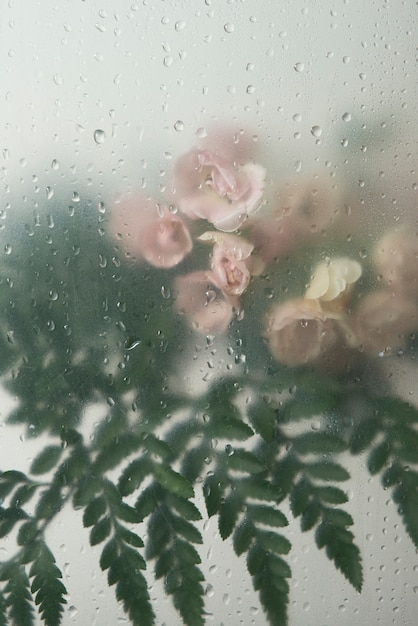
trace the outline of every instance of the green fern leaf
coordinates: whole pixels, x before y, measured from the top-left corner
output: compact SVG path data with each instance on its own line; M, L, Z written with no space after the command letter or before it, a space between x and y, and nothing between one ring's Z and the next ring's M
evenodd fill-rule
M83 523L84 527L89 527L95 525L104 514L107 509L106 499L102 496L98 496L89 503L84 511L83 518Z
M398 511L403 520L406 529L410 537L416 548L418 548L418 472L409 470L408 472L404 470L401 483L394 489L393 496L393 501L399 505Z
M210 517L219 512L221 505L225 488L225 484L223 482L220 477L215 474L210 474L207 478L204 483L203 490L207 512L209 517Z
M348 480L350 476L349 472L339 464L326 461L324 462L317 462L305 465L304 469L312 478L325 481L335 481L339 482Z
M123 545L117 558L110 566L108 573L108 579L109 585L116 585L116 594L117 600L121 602L125 611L129 617L133 626L152 626L155 622L155 617L150 600L147 582L141 571L145 568L145 564L142 558L136 551Z
M90 533L90 544L93 546L98 544L105 540L108 535L110 534L111 530L111 521L109 517L105 517L98 521L93 527Z
M369 416L364 416L354 428L349 443L350 450L352 454L358 454L364 451L368 447L370 446L377 435L382 424L380 416L375 417Z
M347 447L345 441L336 435L323 432L308 432L298 436L293 439L293 450L299 454L303 455L310 454L327 454L343 452Z
M242 520L242 521L237 527L234 532L233 539L233 545L235 553L239 556L245 552L247 552L252 544L256 533L254 526L247 516Z
M223 540L230 536L236 526L240 512L242 508L242 501L233 494L226 499L220 506L218 523L219 533Z
M29 579L24 568L16 563L12 563L7 569L2 576L6 574L8 581L4 589L10 622L15 626L33 626L34 620L34 616L33 599L30 590L30 584Z
M167 466L155 464L154 469L154 474L155 478L160 485L175 495L187 499L194 496L194 491L190 482L184 477Z
M180 497L170 493L166 498L167 505L177 511L180 515L182 517L188 520L195 521L200 520L202 517L200 512L196 506L189 500Z
M362 586L363 578L360 551L353 541L354 539L353 534L347 528L333 524L331 518L325 520L318 526L315 537L316 542L319 548L325 547L327 556L343 574L355 589L360 593Z
M268 526L277 527L283 527L288 525L288 521L285 515L281 511L276 508L271 507L266 505L256 505L248 504L247 507L247 515L256 523L261 523Z
M57 463L62 454L63 450L61 446L55 446L51 445L44 448L33 461L31 465L30 472L35 475L40 475L49 472Z
M227 463L230 469L251 474L265 471L266 468L264 464L254 453L241 449L234 449L232 454L226 456Z
M290 569L287 565L281 558L271 554L267 551L257 542L249 551L247 557L247 566L252 578L254 589L259 592L260 601L263 609L267 616L271 626L284 626L287 622L287 608L289 600L289 587L287 579L291 574Z
M259 402L251 405L248 409L248 417L250 422L256 433L260 435L267 443L273 440L277 427L277 417L276 410L266 403L264 402Z
M40 615L46 626L60 626L63 609L63 605L67 602L65 598L67 591L61 580L62 575L55 563L55 559L45 543L39 541L38 546L38 553L36 558L32 564L29 575L32 580L31 590L34 595L36 593L35 601Z
M137 490L148 474L152 472L152 463L146 458L140 458L133 461L125 468L120 477L118 483L118 488L122 496L126 496Z
M368 458L367 463L368 469L371 474L374 475L381 471L390 458L392 447L389 441L384 441L374 448L371 452Z

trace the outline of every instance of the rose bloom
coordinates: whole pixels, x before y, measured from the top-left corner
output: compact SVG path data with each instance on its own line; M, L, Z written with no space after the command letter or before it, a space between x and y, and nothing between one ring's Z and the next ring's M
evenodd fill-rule
M222 233L207 231L198 238L199 240L215 244L213 248L211 267L217 283L224 292L231 295L241 295L246 289L249 283L254 264L251 256L254 246L242 237L226 233Z
M271 353L276 360L288 366L296 366L316 362L323 357L339 343L348 344L351 338L346 327L337 319L328 316L322 309L318 301L299 298L290 300L275 307L267 317L267 326L264 334L267 339Z
M417 233L404 229L387 232L378 243L375 250L373 258L377 272L381 277L384 283L396 293L416 297L418 296L418 237Z
M416 305L405 297L383 290L369 294L361 300L354 318L355 330L360 344L364 351L371 355L390 355L392 351L401 348L405 343L407 335L418 330L418 309Z
M112 217L109 228L112 235L118 239L126 253L134 259L144 259L153 266L163 268L171 268L181 262L187 254L191 252L193 245L190 234L183 220L177 215L170 212L167 206L158 205L150 200L141 198L130 200L114 207Z
M178 159L175 169L175 192L180 210L191 219L205 219L211 223L218 229L225 232L231 232L238 229L250 215L254 213L260 206L263 196L265 171L261 166L250 163L240 166L233 161L228 160L217 154L206 150L199 150L195 148Z
M187 275L178 276L175 280L174 287L176 294L175 306L178 312L186 316L191 325L197 330L209 334L220 334L226 331L238 306L238 299L223 292L217 283L215 275L210 271L198 271Z
M362 273L362 269L360 263L349 258L341 257L319 264L314 270L311 281L304 297L310 299L317 299L321 301L323 308L329 310L331 302L331 309L335 311L343 309L352 286L360 277Z

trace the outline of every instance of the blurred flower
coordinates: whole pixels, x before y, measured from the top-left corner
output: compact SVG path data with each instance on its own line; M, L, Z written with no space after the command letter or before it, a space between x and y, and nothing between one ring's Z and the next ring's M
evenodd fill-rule
M418 296L418 237L417 233L404 229L387 232L378 243L374 253L374 261L376 269L383 282L396 293L414 297Z
M318 185L309 181L293 181L278 189L275 199L275 215L287 221L292 230L298 231L300 236L309 236L327 230L339 217L339 198L335 188L322 183Z
M318 265L314 270L311 281L304 297L310 299L317 299L324 303L326 308L328 303L333 302L332 310L341 309L346 302L351 287L360 277L362 273L362 269L360 263L349 258L341 257L340 258L332 259Z
M240 236L231 234L207 231L197 239L214 244L213 250L211 267L217 283L224 292L231 295L241 295L246 289L249 283L251 275L252 263L251 254L253 250L254 246L246 240Z
M265 171L261 166L250 163L240 166L236 162L228 160L212 152L193 149L178 160L175 170L175 191L180 209L190 218L195 219L202 218L208 221L221 231L231 232L239 228L247 218L259 208L262 200L264 187Z
M401 348L405 343L407 335L418 330L418 308L414 303L402 296L383 290L369 294L362 299L355 314L354 327L360 344L366 353L373 355L389 355L394 350Z
M348 346L354 342L354 337L343 321L329 316L322 309L320 303L316 300L300 299L290 300L275 307L267 317L267 327L264 335L268 340L270 351L275 359L286 365L295 366L316 362L322 357L326 358L327 353L337 345Z
M175 280L174 286L176 294L176 308L178 312L185 315L193 327L198 331L210 334L220 334L226 331L238 306L238 299L227 295L220 288L213 272L198 271L187 275L178 276Z
M268 215L253 219L247 236L254 245L255 255L261 258L265 264L269 264L274 261L285 257L300 240L300 234L288 220L278 216L272 215Z
M121 204L114 208L109 228L113 236L117 237L126 253L137 259L142 258L155 267L170 268L181 262L187 254L191 252L193 246L190 234L183 220L178 215L171 213L167 206L158 205L150 200L139 198Z

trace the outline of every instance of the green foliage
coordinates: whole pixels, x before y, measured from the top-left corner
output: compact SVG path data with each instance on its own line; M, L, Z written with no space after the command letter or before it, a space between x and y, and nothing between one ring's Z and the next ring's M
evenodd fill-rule
M40 615L46 626L60 626L63 609L63 605L67 602L64 596L67 590L61 581L62 575L58 567L56 566L54 557L44 542L39 541L37 547L37 553L29 572L29 577L32 578L31 591L35 596L35 602L38 608Z
M6 599L7 610L10 622L17 626L33 626L34 622L34 612L33 601L30 589L30 582L24 567L15 562L4 565L0 571L0 579L7 581L4 590L4 595Z
M71 504L78 511L108 579L133 626L156 625L149 589L151 575L160 580L185 626L204 626L205 616L200 524L199 496L203 494L206 510L203 517L215 517L221 538L232 543L235 552L245 563L267 619L272 626L286 626L289 597L291 538L287 528L291 516L299 519L302 532L312 532L312 540L357 591L361 590L363 579L361 555L351 528L354 522L343 486L350 477L348 469L355 455L364 454L364 462L371 475L380 475L383 486L391 495L413 544L418 548L418 409L385 389L383 394L373 388L373 367L330 375L309 367L287 368L271 362L249 315L231 326L228 341L238 359L234 375L213 377L198 397L189 396L177 386L179 359L187 342L195 340L173 311L174 298L162 296L161 288L174 273L143 264L134 266L102 233L107 217L91 211L90 201L73 208L54 232L55 242L44 246L52 231L42 213L23 217L32 234L23 246L17 221L10 235L18 261L4 260L0 294L1 319L0 356L4 385L18 401L7 421L20 427L30 439L44 434L46 440L26 473L12 469L0 472L0 537L16 543L15 555L0 565L0 625L33 626L36 609L46 626L60 626L67 593L54 557L44 540L50 522ZM196 352L207 350L209 367L216 350L209 335L196 341ZM238 361L256 340L260 354L244 364ZM88 406L96 404L99 417L93 431L86 418ZM296 269L303 277L309 270L300 263ZM8 286L5 276L14 278L14 287ZM313 417L320 425L319 430L312 430ZM284 285L277 283L277 292L284 293ZM268 275L260 279L270 285Z

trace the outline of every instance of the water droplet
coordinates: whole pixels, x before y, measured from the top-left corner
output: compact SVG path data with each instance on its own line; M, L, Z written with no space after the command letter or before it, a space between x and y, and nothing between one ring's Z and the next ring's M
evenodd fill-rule
M305 67L304 64L305 63L299 62L294 65L295 72L301 73L303 72Z
M233 23L226 23L224 26L224 28L225 32L229 34L235 31L235 27Z
M12 246L9 244L5 244L4 249L5 254L10 255L12 251Z
M127 350L132 350L141 345L141 340L135 337L128 337L126 340L124 345Z
M184 29L186 25L186 23L184 20L180 20L175 23L175 29L176 31L180 31Z
M234 450L232 446L229 444L228 443L225 447L225 451L227 455L228 456L232 456L234 454Z
M55 301L58 300L58 293L54 290L50 290L49 293L49 298L51 301Z
M77 612L78 614L78 609L73 605L71 605L68 609L68 613L71 618L76 616Z
M295 168L296 172L300 172L302 168L302 162L300 160L296 160L295 163Z
M322 132L321 126L315 125L311 128L311 133L314 137L318 138L321 136Z
M341 140L341 144L343 147L347 147L348 143L348 140L349 139L345 138Z
M184 129L184 124L181 120L177 120L174 125L174 128L176 132L182 132Z
M248 85L246 89L246 92L249 94L253 94L255 91L255 87L252 85Z
M301 114L298 113L293 115L292 120L295 122L299 122L303 119L302 118Z
M103 144L106 138L106 134L104 130L100 129L96 129L94 132L94 141L98 144Z
M196 133L197 137L202 139L206 137L207 137L207 130L205 127L201 127L197 129Z
M352 117L350 113L349 112L345 112L342 116L342 120L345 122L347 122L351 121Z
M63 79L61 75L59 74L55 74L53 78L54 83L58 86L62 85L63 81Z
M54 190L50 187L48 186L46 189L46 196L47 200L50 200L54 195Z
M168 299L171 297L171 293L170 289L164 286L162 286L161 289L161 294L163 298Z
M54 170L58 170L60 165L58 161L59 160L54 159L51 164L51 168Z

